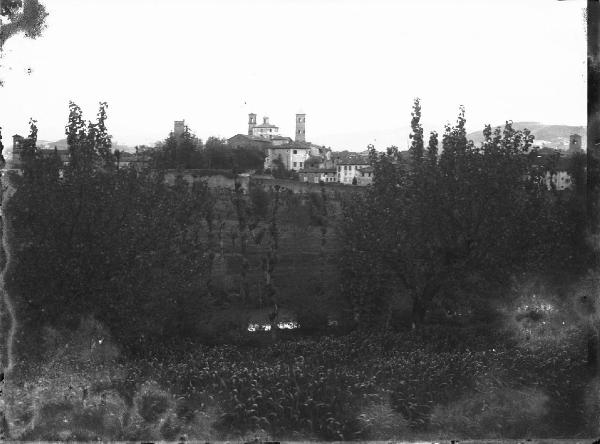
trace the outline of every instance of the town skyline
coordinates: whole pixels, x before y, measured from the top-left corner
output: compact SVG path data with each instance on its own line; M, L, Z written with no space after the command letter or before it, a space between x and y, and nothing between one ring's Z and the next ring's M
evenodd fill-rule
M248 113L270 117L284 135L293 136L295 113L307 113L306 136L312 143L360 152L373 142L379 150L393 144L403 148L408 139L412 99L422 98L424 131L441 130L446 122L454 123L460 105L465 105L468 131L480 131L484 124L501 125L507 120L585 126L586 116L584 2L527 2L435 4L434 8L410 2L341 3L333 1L314 3L260 1L251 7L240 2L175 2L173 8L159 13L132 1L120 4L118 15L103 2L86 2L85 7L74 2L56 1L48 5L48 27L43 38L29 41L20 36L10 40L5 47L2 74L6 84L0 91L4 139L14 134L26 134L30 116L38 121L40 139L50 141L63 139L69 99L81 105L85 119L94 120L99 101L108 101L110 114L107 124L115 142L128 146L151 145L167 137L173 121L183 119L203 141L210 136L228 138L244 130ZM418 38L430 28L445 36L443 46L432 39ZM97 21L73 20L91 13ZM252 26L258 19L270 25L263 27ZM105 23L111 23L111 33L105 36ZM160 26L162 38L152 31ZM510 24L511 33L500 32ZM76 53L77 65L71 64Z

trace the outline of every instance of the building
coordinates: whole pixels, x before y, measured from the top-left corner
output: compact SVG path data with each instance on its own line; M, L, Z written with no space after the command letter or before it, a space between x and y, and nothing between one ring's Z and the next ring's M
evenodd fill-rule
M256 148L265 150L269 147L273 145L274 141L257 136L253 136L242 134L237 134L227 140L228 145L235 148L240 148L245 147ZM287 138L288 139L291 141L291 139Z
M285 169L298 171L304 168L304 164L311 154L311 144L293 142L281 145L272 145L266 148L266 154L264 166L265 169L273 168L275 160L280 159Z
M578 153L577 149L570 149L567 151L562 151L557 149L543 148L534 152L529 155L534 155L532 166L542 172L543 176L542 180L549 190L553 188L559 191L573 188L573 180L569 172L572 156Z
M294 139L279 134L279 127L270 123L268 117L263 117L263 124L257 124L257 115L251 112L248 116L248 134L237 134L227 140L228 145L239 148L244 147L252 147L262 149L265 155L264 169L273 169L274 163L280 160L286 170L299 171L307 167L306 163L308 159L312 159L310 168L333 168L334 166L331 154L331 149L324 146L319 146L306 141L306 114L302 113L296 114L296 126Z
M300 114L296 114L296 124L295 141L298 142L305 142L305 114L301 113Z
M180 139L183 135L185 132L185 122L186 121L183 120L179 121L174 121L174 129L173 134L176 139Z
M315 183L333 183L337 182L337 170L334 168L306 168L299 171L299 175L300 181L304 182Z
M358 179L361 174L360 170L369 166L368 160L361 156L349 157L340 159L336 161L337 177L337 182L344 184L358 184Z
M117 158L117 164L119 168L133 168L138 171L141 171L149 167L151 163L150 157L145 155L134 153L127 152L123 151L124 152L120 152Z
M568 153L571 154L579 153L583 153L582 142L582 138L580 135L576 134L572 134L569 138L569 144Z
M294 141L289 137L282 136L276 135L278 136L273 136L271 139L272 144L275 146L280 146L286 144L290 144Z
M263 117L263 123L258 125L256 123L256 115L251 113L249 116L249 123L248 136L255 136L260 137L271 140L275 136L279 135L279 127L269 123L269 117Z

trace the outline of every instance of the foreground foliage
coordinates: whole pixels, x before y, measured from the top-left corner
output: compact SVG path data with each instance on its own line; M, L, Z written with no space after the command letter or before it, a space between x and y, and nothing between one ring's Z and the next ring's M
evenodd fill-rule
M133 361L118 358L106 332L96 327L69 337L49 350L46 365L24 371L11 388L13 430L24 439L177 439L185 433L189 439L226 439L259 436L283 439L415 439L427 437L504 438L587 436L594 433L596 406L587 399L592 381L584 363L579 330L571 330L567 341L533 349L514 344L507 336L496 338L492 349L471 330L471 340L454 349L446 338L465 336L465 332L432 330L426 332L383 335L354 334L313 339L297 338L259 347L217 346L174 346L171 350L157 349L154 358ZM91 330L105 339L91 354L86 342Z

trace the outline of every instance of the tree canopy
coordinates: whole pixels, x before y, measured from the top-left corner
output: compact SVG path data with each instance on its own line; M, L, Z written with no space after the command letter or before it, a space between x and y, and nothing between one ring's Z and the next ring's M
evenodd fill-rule
M6 281L7 287L16 298L21 323L33 339L44 326L63 327L76 326L82 317L93 316L108 326L122 344L132 346L145 337L173 332L184 335L204 301L207 259L203 220L209 211L209 190L201 183L191 188L182 182L169 187L160 173L150 171L138 172L132 168L115 168L105 124L106 104L100 103L97 121L85 123L78 105L71 103L66 131L71 161L65 166L57 156L44 153L36 147L37 130L34 120L30 122L31 132L24 142L22 174L11 177L16 191L10 200L6 212L14 241L18 243Z
M547 190L542 174L527 155L534 137L526 130L517 132L508 121L503 129L485 126L484 141L479 147L467 140L464 108L461 107L456 124L446 126L442 139L442 153L438 155L437 133L432 133L425 153L419 99L414 103L409 158L402 157L395 147L380 155L371 148L371 158L374 168L374 183L366 195L346 205L342 232L346 253L342 255L349 297L353 298L357 318L380 317L389 310L394 295L410 306L412 324L419 325L436 312L443 314L469 312L485 298L487 308L506 289L512 278L523 273L542 273L557 265L555 258L575 256L573 240L578 236L570 222L573 215L556 196Z
M5 43L12 37L20 33L24 33L25 37L33 39L40 37L46 25L46 18L48 14L44 5L37 0L3 0L0 4L0 54L2 51ZM0 81L0 86L4 85L1 79Z

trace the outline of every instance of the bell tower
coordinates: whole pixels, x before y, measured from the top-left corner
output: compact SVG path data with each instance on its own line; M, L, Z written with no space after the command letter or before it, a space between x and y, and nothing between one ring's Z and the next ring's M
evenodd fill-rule
M296 124L295 141L298 142L304 142L306 141L305 136L305 114L296 114Z
M248 135L253 135L253 129L256 125L256 114L253 113L249 113L248 128Z

